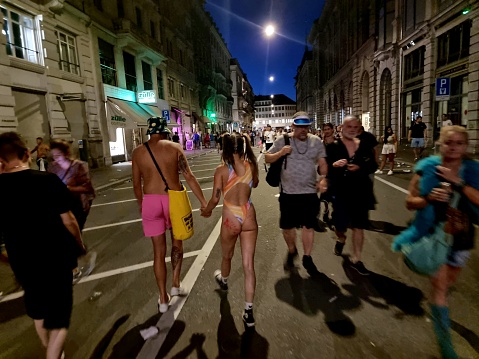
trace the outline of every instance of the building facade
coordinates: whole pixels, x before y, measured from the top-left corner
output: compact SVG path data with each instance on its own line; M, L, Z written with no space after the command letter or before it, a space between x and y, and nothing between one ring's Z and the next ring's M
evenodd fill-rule
M475 153L479 148L478 114L479 26L479 5L476 1L420 0L396 0L344 1L327 1L320 17L315 22L308 38L313 47L314 77L315 87L311 94L314 98L314 110L319 121L339 124L345 115L351 113L360 116L365 128L379 136L387 125L391 125L400 138L405 139L411 122L419 115L423 116L431 137L437 138L442 116L447 115L455 124L467 127L471 140L471 151ZM436 97L436 83L444 78L451 87L445 90L449 97Z
M296 96L296 101L298 110L307 112L312 119L314 119L315 127L318 128L318 123L315 108L315 102L313 94L315 89L315 84L316 86L313 56L313 52L307 48L306 48L300 65L297 70L297 74L295 78Z
M233 105L232 109L233 129L239 132L252 129L254 118L254 95L251 84L249 82L246 75L242 70L240 65L237 59L231 59L230 64L230 73L232 84L233 84L232 89Z
M292 123L292 117L296 111L296 102L283 94L275 94L271 95L256 95L254 104L255 110L255 120L253 124L253 130L262 129L269 125L274 128L288 128Z

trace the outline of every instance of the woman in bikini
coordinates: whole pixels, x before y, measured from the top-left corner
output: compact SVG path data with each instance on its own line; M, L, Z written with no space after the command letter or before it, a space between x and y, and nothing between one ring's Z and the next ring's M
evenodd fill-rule
M256 281L254 266L254 256L258 230L255 209L251 201L251 189L257 187L259 181L258 174L258 166L251 145L247 136L235 133L223 135L223 151L222 156L223 164L216 169L214 177L214 189L212 197L207 206L202 212L202 216L209 217L213 209L218 205L222 192L224 197L223 205L221 235L222 257L221 269L214 272L215 279L222 290L228 290L227 280L231 269L231 263L237 238L240 237L245 286L245 310L243 316L243 321L247 327L253 327L255 323L253 315L253 303Z

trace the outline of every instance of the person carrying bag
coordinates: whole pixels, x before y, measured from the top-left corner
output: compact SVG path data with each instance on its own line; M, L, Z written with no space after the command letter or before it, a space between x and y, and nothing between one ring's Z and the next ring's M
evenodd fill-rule
M266 181L270 186L275 187L279 187L280 183L281 176L281 172L283 168L286 169L287 163L287 155L285 155L275 162L271 163L266 176ZM285 146L290 144L290 139L288 134L284 134L283 136L284 138ZM284 167L283 165L284 162Z

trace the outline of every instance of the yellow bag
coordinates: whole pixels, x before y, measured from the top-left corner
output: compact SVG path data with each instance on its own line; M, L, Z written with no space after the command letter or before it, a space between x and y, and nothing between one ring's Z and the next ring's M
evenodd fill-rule
M185 186L181 185L183 190L179 191L168 189L169 201L169 209L173 235L174 239L179 240L184 240L188 239L194 235L194 231L192 209L191 205Z

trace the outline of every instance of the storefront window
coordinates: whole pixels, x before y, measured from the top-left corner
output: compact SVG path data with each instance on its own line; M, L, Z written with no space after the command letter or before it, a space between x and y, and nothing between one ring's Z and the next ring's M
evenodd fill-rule
M125 154L124 135L124 129L120 127L116 128L116 142L109 142L110 148L110 152L111 156L120 156Z

